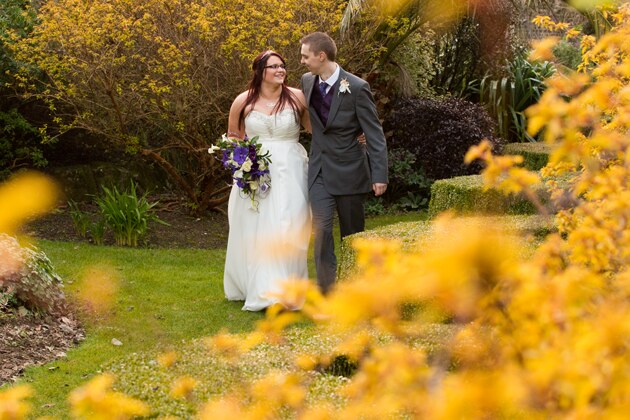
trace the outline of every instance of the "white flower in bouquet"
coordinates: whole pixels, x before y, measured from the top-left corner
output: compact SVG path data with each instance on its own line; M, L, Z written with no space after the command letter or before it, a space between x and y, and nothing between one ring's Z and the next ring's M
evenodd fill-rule
M249 158L241 165L241 169L246 172L249 172L251 169L253 164Z

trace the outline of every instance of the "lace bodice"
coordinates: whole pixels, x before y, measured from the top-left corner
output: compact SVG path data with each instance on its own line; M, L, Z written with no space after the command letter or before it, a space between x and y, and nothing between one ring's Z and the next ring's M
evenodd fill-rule
M296 120L293 110L289 108L272 115L267 115L259 111L253 110L246 116L245 121L246 134L250 139L255 136L259 136L259 142L271 141L276 142L286 141L291 142L297 142L299 137L300 125Z

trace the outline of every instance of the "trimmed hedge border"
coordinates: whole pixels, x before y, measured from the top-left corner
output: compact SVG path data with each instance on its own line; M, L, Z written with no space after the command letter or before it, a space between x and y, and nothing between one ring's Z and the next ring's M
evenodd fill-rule
M537 171L546 166L549 160L549 155L551 151L551 147L545 143L539 142L530 142L528 143L509 143L504 146L502 154L505 155L520 155L524 157L523 167L529 170Z
M429 221L419 221L415 222L401 222L347 236L341 241L338 263L338 279L344 279L354 274L356 267L356 251L352 245L353 241L359 238L372 239L395 240L401 242L401 249L405 252L421 249L432 240L433 223ZM468 220L472 223L504 224L508 229L526 237L534 243L540 240L550 233L556 230L553 224L553 217L548 217L537 215L512 215L510 216L488 216L464 217L463 220Z
M472 175L439 180L433 183L431 189L431 199L429 205L429 217L433 218L443 212L449 210L461 215L482 214L493 215L506 214L510 215L519 214L534 214L538 211L533 204L523 195L512 195L506 196L494 189L485 190L481 175ZM543 203L548 202L548 194L541 185L538 190L539 197Z

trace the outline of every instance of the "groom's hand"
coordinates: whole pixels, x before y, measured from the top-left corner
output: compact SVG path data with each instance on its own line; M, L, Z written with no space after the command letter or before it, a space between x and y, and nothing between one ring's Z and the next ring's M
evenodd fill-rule
M386 192L387 187L387 184L383 183L374 183L373 185L373 189L375 196L379 196Z

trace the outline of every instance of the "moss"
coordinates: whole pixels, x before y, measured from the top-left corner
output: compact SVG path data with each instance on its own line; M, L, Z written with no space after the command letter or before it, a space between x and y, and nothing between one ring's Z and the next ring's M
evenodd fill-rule
M541 142L530 142L528 143L511 143L504 146L503 150L503 154L508 155L520 155L524 157L523 167L530 170L539 170L547 165L551 149L549 145Z
M521 195L514 195L506 196L493 189L485 190L482 179L480 175L472 175L436 181L431 187L431 200L429 204L429 216L432 218L445 211L449 210L461 215L478 214L536 214L536 208L527 198ZM540 199L544 202L548 201L548 194L541 186L538 191Z

